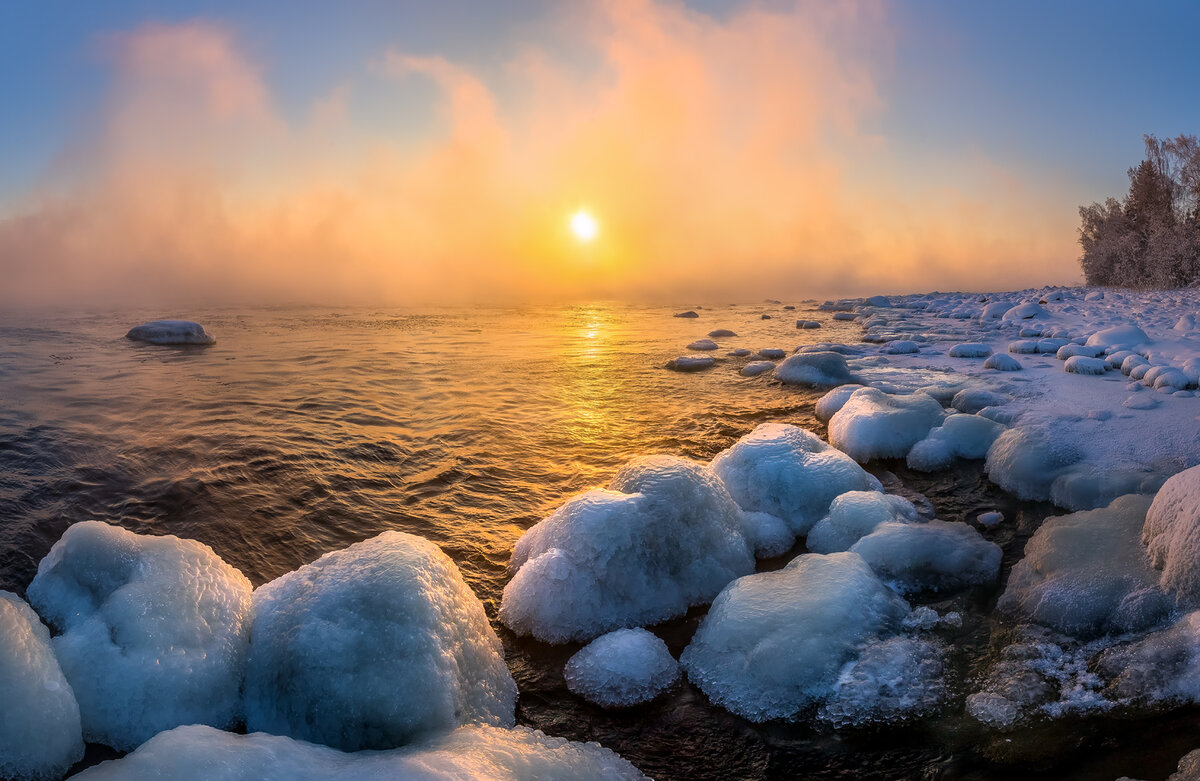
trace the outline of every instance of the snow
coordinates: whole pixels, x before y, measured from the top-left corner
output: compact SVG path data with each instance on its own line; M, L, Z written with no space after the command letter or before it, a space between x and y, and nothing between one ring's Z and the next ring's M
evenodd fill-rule
M916 342L909 340L893 340L884 344L880 352L884 354L909 354L918 352L919 347Z
M714 341L710 339L699 339L687 345L686 349L696 351L708 351L715 350L719 348L718 344Z
M1049 313L1037 303L1032 301L1028 301L1012 307L1006 310L1003 314L1001 319L1005 321L1012 321L1046 317Z
M680 356L668 362L667 368L674 371L685 372L691 372L698 371L709 368L715 364L715 359L711 356Z
M1097 346L1112 349L1134 349L1147 345L1152 341L1145 331L1133 324L1124 324L1103 329L1095 332L1089 336L1085 343L1088 346Z
M589 701L604 707L625 707L648 702L673 685L680 678L680 668L663 641L644 628L618 630L598 637L569 659L563 672L569 690Z
M61 633L52 640L57 659L78 700L84 738L123 750L132 749L156 733L183 724L199 723L224 728L237 722L241 708L240 688L246 659L251 613L250 582L203 543L176 537L140 535L94 520L71 525L42 561L27 593L32 606Z
M126 335L126 339L162 345L212 345L216 341L199 323L183 320L166 320L152 321L132 328Z
M0 776L18 781L61 778L74 763L83 757L84 750L79 709L72 689L65 678L52 649L49 631L25 602L12 592L0 591L0 690L3 694L3 704L0 708Z
M724 483L733 499L743 510L769 514L783 520L795 535L805 535L813 525L828 512L832 501L847 491L878 491L882 489L878 480L866 472L849 457L804 429L786 424L765 422L713 459L710 470Z
M682 614L691 606L709 602L730 580L753 571L755 540L748 538L741 511L720 479L701 464L668 455L637 458L623 466L607 489L595 489L571 498L546 519L533 526L517 541L508 567L515 574L503 593L499 619L520 636L529 634L548 642L585 641L615 629L648 625ZM762 487L749 479L742 488L752 492ZM821 463L837 461L833 454L815 460Z
M962 358L985 358L991 355L993 351L989 345L981 343L961 343L952 346L948 352L949 357Z
M744 376L757 376L760 374L771 371L775 368L775 364L770 361L755 361L745 365L740 371L740 374Z
M993 582L998 575L1002 552L999 546L986 540L973 528L963 523L935 520L920 524L888 522L883 524L851 546L850 551L861 556L880 578L901 593L924 591L946 591Z
M246 729L284 735L349 751L398 747L423 734L464 724L513 725L517 690L480 602L468 587L453 562L433 543L409 534L390 531L321 558L260 587L254 593L254 616L245 682Z
M1065 359L1064 369L1066 372L1087 375L1103 375L1110 367L1106 361L1098 358L1092 358L1081 355L1076 355Z
M482 726L464 727L449 733L432 736L406 747L387 751L348 753L286 737L261 733L239 735L202 726L184 726L158 735L129 755L97 765L73 777L79 781L304 781L392 781L399 778L426 781L536 781L540 779L578 779L582 781L624 781L645 778L639 771L612 751L594 743L569 742L522 726L511 729Z
M1146 515L1141 537L1154 567L1161 572L1161 585L1175 595L1182 603L1192 607L1200 606L1200 467L1192 467L1169 478L1156 495Z
M926 437L931 429L941 424L945 414L940 404L927 394L889 395L875 388L864 388L854 392L842 407L829 421L829 439L832 444L861 463L878 458L896 458L905 456L915 443Z
M829 514L816 523L809 532L806 543L809 550L816 553L830 553L848 550L860 539L875 530L881 524L891 522L916 523L921 521L917 510L909 500L899 496L871 491L848 491L835 498L829 508Z
M988 451L986 467L989 478L999 486L1023 499L1045 500L1050 498L1052 484L1067 468L1081 458L1081 451L1068 437L1056 436L1055 428L1048 427L1023 427L1009 429L1001 433Z
M966 388L953 395L950 404L957 412L972 414L990 406L1001 406L1012 400L1009 396L982 388Z
M859 555L851 553L801 555L779 571L746 576L734 581L718 596L680 659L689 677L714 703L753 722L793 717L809 706L827 699L834 691L844 665L859 656L859 649L871 639L895 633L909 612L907 603L883 585Z
M984 363L984 368L1000 371L1017 371L1023 368L1019 361L1009 355L1002 353L997 353L990 356Z
M1056 357L1060 360L1066 360L1073 357L1080 356L1091 358L1096 358L1104 353L1104 348L1092 346L1093 347L1071 343L1067 343L1059 348L1056 353ZM1112 358L1108 357L1105 362L1112 366ZM1119 361L1116 365L1120 365Z
M825 351L821 352L802 352L790 356L776 367L774 374L782 382L786 384L817 385L834 386L854 382L855 378L851 375L845 357L838 352Z
M907 456L907 462L910 467L919 471L935 471L949 467L958 459L981 459L986 456L991 446L1003 430L1004 426L987 418L974 414L952 414L943 421L941 425L932 429L926 437L914 444Z

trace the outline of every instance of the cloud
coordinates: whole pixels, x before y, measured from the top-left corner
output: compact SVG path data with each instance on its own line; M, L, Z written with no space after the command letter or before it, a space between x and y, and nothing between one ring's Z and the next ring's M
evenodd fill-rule
M930 176L903 161L906 151L872 129L889 103L879 87L895 45L884 5L872 2L746 5L718 18L670 1L619 0L559 7L514 51L506 68L484 73L439 56L415 56L404 51L362 52L363 71L299 112L282 110L266 73L242 53L235 32L217 23L153 24L104 39L114 83L98 118L65 153L53 176L0 221L0 271L10 282L0 293L3 303L184 306L193 303L423 303L586 299L595 296L687 300L1028 285L1074 278L1074 205L1050 204L1046 190L987 158L937 161ZM380 81L398 93L423 84L436 92L431 117L410 100L408 125L380 130L358 92ZM594 212L603 227L599 241L580 247L566 231L566 217L582 205Z

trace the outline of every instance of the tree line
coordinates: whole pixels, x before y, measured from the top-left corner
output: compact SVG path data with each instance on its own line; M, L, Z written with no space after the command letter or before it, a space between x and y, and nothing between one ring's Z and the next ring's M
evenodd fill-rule
M1200 283L1200 143L1193 134L1162 140L1148 134L1145 138L1146 156L1138 165L1128 170L1130 189L1124 199L1109 198L1104 202L1080 207L1080 242L1083 252L1080 260L1087 284L1140 288L1174 288Z

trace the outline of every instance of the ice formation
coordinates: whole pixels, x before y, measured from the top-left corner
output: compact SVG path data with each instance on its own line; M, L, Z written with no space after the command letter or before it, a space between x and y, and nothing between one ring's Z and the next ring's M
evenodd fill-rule
M719 338L736 337L737 335L734 331L727 329L716 329L709 332L707 335L712 338Z
M1154 567L1161 571L1161 585L1175 595L1182 603L1192 607L1200 606L1200 465L1178 473L1167 480L1158 492L1146 514L1141 536Z
M962 343L952 346L947 353L950 357L961 358L985 358L991 355L993 351L989 345L981 343Z
M1048 315L1047 311L1035 302L1031 301L1011 307L1004 312L1001 319L1006 320L1024 320L1036 318L1042 318Z
M662 640L644 628L619 630L600 636L570 658L564 670L567 687L574 693L603 707L626 707L650 701L674 684L680 677L680 668Z
M880 578L901 593L924 591L944 591L993 582L998 575L1002 552L999 546L986 540L973 528L963 523L932 520L925 523L883 523L852 546L850 551L861 556Z
M847 491L862 490L882 490L880 483L845 454L831 447L806 430L786 424L764 423L713 459L711 469L722 481L735 501L745 510L770 514L784 520L795 535L805 535L815 522L826 514L834 498Z
M1148 344L1153 340L1140 328L1131 324L1124 324L1115 326L1098 331L1089 336L1085 343L1088 346L1097 346L1107 348L1134 349Z
M857 553L803 554L779 571L746 576L733 582L718 596L680 659L690 679L716 704L752 721L795 717L803 710L830 697L845 664L857 658L860 649L872 639L896 631L909 611L907 603L883 585Z
M827 422L840 409L854 392L866 386L852 383L832 389L819 399L815 406L815 415L820 421Z
M398 747L427 732L450 729L461 724L513 725L516 687L501 654L501 646L480 604L451 560L433 543L409 534L391 531L324 556L255 590L254 615L245 683L246 728L290 736L348 751Z
M775 364L770 361L755 361L747 364L739 371L744 376L755 376L775 369Z
M816 523L808 534L806 545L810 551L817 553L830 553L848 550L860 539L875 530L881 524L890 522L917 523L921 520L916 509L910 501L899 496L871 491L848 491L835 498L829 508L829 514Z
M948 694L945 670L945 650L938 642L906 636L897 636L868 646L857 659L842 670L829 697L820 708L818 717L837 726L858 725L881 722L895 722L928 715L939 707Z
M718 345L715 341L705 338L707 339L701 339L688 344L686 349L698 351L709 351L718 349Z
M934 471L948 467L959 459L981 459L986 456L991 446L1004 429L1002 425L979 415L971 414L952 414L945 419L940 426L933 428L925 438L914 444L907 456L907 462L910 467L922 471Z
M1096 660L1096 668L1108 681L1106 691L1110 698L1140 705L1152 705L1165 701L1183 703L1200 702L1200 611L1187 614L1173 625L1130 643L1118 645L1103 651Z
M1110 368L1106 361L1099 358L1092 358L1081 355L1076 355L1066 359L1064 366L1065 372L1088 375L1103 375Z
M1020 362L1011 356L1004 353L997 353L990 356L984 363L984 368L999 371L1018 371L1022 369Z
M0 690L3 694L3 704L0 708L0 776L18 781L61 778L74 763L83 757L84 750L79 709L72 690L62 672L52 649L49 632L31 608L16 595L6 591L0 591Z
M720 480L696 462L669 456L654 456L632 460L621 469L607 490L592 490L570 499L547 518L529 529L516 544L509 566L516 574L505 588L499 618L518 634L531 634L547 642L584 641L615 629L652 624L684 613L690 606L709 602L729 581L754 570L754 540L747 539L741 512Z
M954 394L951 401L951 405L957 412L972 414L990 406L1001 406L1010 401L1009 397L983 388L966 388Z
M52 640L57 658L78 702L85 739L128 751L162 730L193 723L224 727L234 724L240 715L240 688L245 663L251 611L251 586L247 579L202 543L170 536L139 535L98 521L72 524L39 565L37 574L28 589L29 600L42 616L63 632Z
M156 320L134 327L127 332L126 339L162 345L210 345L215 343L215 338L208 334L200 323L182 320Z
M940 404L927 394L889 395L875 388L865 388L855 392L829 421L829 439L832 444L858 461L863 462L878 458L891 458L904 457L915 443L926 437L931 429L941 424L945 414Z
M782 383L789 384L828 386L840 385L856 381L849 370L846 360L839 352L803 352L792 355L776 366L774 374Z
M715 363L715 359L711 356L681 356L669 361L667 365L668 369L681 372L691 372L698 371L712 367Z
M758 355L765 359L774 360L782 360L786 355L786 351L776 348L763 348L758 351Z
M1029 426L1009 429L1001 433L988 451L986 468L989 478L999 486L1023 499L1040 500L1049 499L1054 481L1071 465L1082 457L1078 446L1069 439L1055 436L1053 429Z

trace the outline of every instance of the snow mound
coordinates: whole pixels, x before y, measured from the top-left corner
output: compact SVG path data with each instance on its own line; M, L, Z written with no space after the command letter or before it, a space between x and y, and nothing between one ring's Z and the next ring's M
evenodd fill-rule
M1081 356L1089 358L1096 358L1103 354L1104 348L1101 347L1080 345L1073 343L1069 343L1060 347L1055 354L1057 358L1064 361L1072 357ZM1111 367L1112 363L1110 358L1105 360Z
M1017 371L1022 369L1020 362L1009 355L1002 353L997 353L989 357L984 363L984 368L1000 371Z
M626 707L650 701L675 683L680 677L680 668L662 640L644 628L619 630L600 636L570 658L564 670L564 676L569 690L589 701L604 707Z
M1014 321L1048 317L1049 313L1035 302L1030 301L1012 307L1004 311L1001 319L1005 321Z
M255 610L245 684L245 712L247 729L285 735L349 751L398 747L425 733L466 724L513 725L516 687L501 654L501 646L480 604L451 560L433 543L409 534L391 531L324 556L255 590Z
M944 648L937 642L905 636L897 636L867 647L857 659L842 670L830 696L819 710L819 718L840 727L876 723L896 722L927 715L936 710L948 694L945 677Z
M800 711L829 697L844 665L857 657L859 647L879 635L897 630L909 611L906 602L884 586L862 559L854 553L804 554L779 571L746 576L733 582L718 596L680 659L690 678L713 702L742 717L756 722L796 716Z
M1013 567L1006 589L998 601L998 609L1023 621L1032 621L1080 639L1147 629L1162 621L1171 609L1171 601L1157 586L1158 577L1139 539L1151 498L1142 496L1126 496L1113 500L1107 507L1048 518L1026 545L1024 558Z
M878 458L897 458L906 456L914 444L927 436L932 428L941 424L945 414L940 404L927 394L919 393L903 396L886 394L876 388L864 388L854 392L842 407L829 421L829 439L832 444L858 461L863 462Z
M962 413L973 414L989 406L1001 406L1011 401L1008 396L980 388L966 388L954 394L950 403L953 408Z
M740 374L744 376L755 376L775 369L775 364L770 361L755 361L745 365L740 371Z
M962 523L933 520L924 523L884 523L852 546L850 551L861 556L882 580L901 593L921 591L947 591L994 581L998 575L1002 552L999 546L984 539L974 528Z
M1158 492L1146 515L1141 537L1154 567L1161 571L1161 586L1174 594L1180 602L1191 607L1200 606L1200 465L1183 471L1169 478Z
M127 332L126 339L162 345L212 345L217 341L204 330L203 326L196 322L181 320L156 320L134 327Z
M1069 340L1062 338L1043 338L1038 340L1038 347L1037 352L1044 354L1052 354L1057 355L1058 351L1069 344Z
M1022 354L1034 354L1038 352L1038 341L1030 339L1023 339L1010 342L1007 349L1009 353Z
M880 295L876 295L863 299L863 305L879 308L892 308L892 303L888 297Z
M836 321L853 321L857 319L857 315L849 312L837 312L832 315L832 319Z
M85 739L128 751L162 730L193 723L225 727L237 722L240 711L240 687L245 664L251 612L251 585L247 579L204 544L171 536L144 536L94 520L71 525L42 561L27 593L32 606L62 633L53 639L54 651L78 702Z
M1077 447L1068 437L1056 436L1056 431L1044 426L1028 426L1008 429L999 435L987 453L986 471L992 482L1023 499L1046 500L1050 498L1053 483L1069 466L1079 461L1081 455Z
M985 358L992 355L992 349L989 345L981 343L960 343L951 347L948 353L949 357L960 358Z
M674 371L685 372L694 372L709 368L715 364L715 359L711 356L680 356L668 362L667 368Z
M239 735L201 726L184 726L158 735L129 755L94 766L73 777L79 781L343 781L392 781L399 778L426 781L536 781L542 779L577 779L581 781L620 781L646 778L616 753L595 743L572 742L523 727L507 729L474 725L434 736L403 748L387 751L348 753L286 737L260 733Z
M848 550L860 539L869 534L882 524L891 522L917 523L921 520L916 509L910 501L899 496L871 491L848 491L835 498L829 508L829 514L816 523L808 534L806 545L810 551L817 553L830 553Z
M1154 409L1159 405L1160 401L1147 394L1144 393L1140 394L1133 394L1128 397L1122 402L1122 406L1129 409L1138 410L1145 410Z
M815 416L823 422L827 422L845 403L855 391L866 386L854 383L832 389L819 399L815 406Z
M831 352L802 352L790 356L776 367L774 374L782 383L789 384L836 386L856 381L849 370L846 360L841 353Z
M16 780L61 778L74 763L83 757L84 750L79 709L72 690L62 672L52 649L49 632L31 608L16 595L6 591L0 591L0 687L5 701L0 712L0 776Z
M784 520L795 535L805 535L815 522L827 513L834 498L848 491L882 491L880 483L845 454L833 448L808 431L788 424L763 423L714 458L711 467L743 510L770 514Z
M1195 385L1182 370L1171 367L1151 367L1142 378L1143 384L1160 391L1169 392L1184 390Z
M1149 344L1153 341L1148 336L1140 327L1129 324L1112 327L1098 331L1089 336L1085 343L1088 346L1095 346L1114 349L1133 349L1139 346Z
M1110 367L1105 360L1098 358L1092 358L1081 355L1076 355L1066 359L1064 366L1065 372L1086 375L1102 375L1108 371Z
M1001 424L975 414L952 414L943 421L942 425L932 429L927 436L912 447L907 456L907 463L911 468L921 471L935 471L949 467L959 459L982 459L986 456L991 446L1005 428Z
M652 624L685 613L689 607L710 601L729 581L754 570L753 540L747 540L741 512L723 483L701 464L671 456L652 456L632 460L620 470L607 490L592 490L568 500L551 515L528 530L516 543L509 566L516 574L504 590L499 618L515 632L550 642L585 641L615 629Z
M697 351L708 351L715 350L719 348L718 344L714 341L710 339L699 339L687 345L686 349Z

